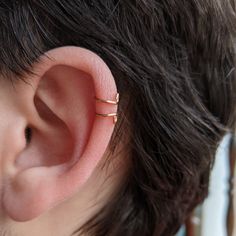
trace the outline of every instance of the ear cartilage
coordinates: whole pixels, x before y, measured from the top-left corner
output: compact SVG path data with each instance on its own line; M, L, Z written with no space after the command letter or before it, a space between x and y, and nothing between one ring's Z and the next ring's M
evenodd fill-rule
M115 101L111 100L100 99L100 98L95 97L96 101L98 102L114 105L118 105L119 103L119 93L117 93L116 98L116 100ZM114 124L116 123L118 119L117 117L117 113L110 113L106 114L96 113L97 116L106 117L113 117L113 120Z

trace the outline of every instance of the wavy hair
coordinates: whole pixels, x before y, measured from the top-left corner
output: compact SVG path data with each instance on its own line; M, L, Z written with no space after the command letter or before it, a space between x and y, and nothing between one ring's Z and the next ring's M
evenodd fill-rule
M169 236L174 234L195 206L204 200L208 192L209 174L214 162L215 152L224 134L234 128L236 87L235 72L235 52L234 45L236 25L234 0L224 0L85 0L1 0L0 5L0 71L4 78L14 81L22 77L23 73L30 73L31 67L45 51L65 45L74 45L89 49L101 56L113 73L121 98L119 113L121 118L109 146L113 153L120 141L126 138L124 130L128 128L130 135L128 144L130 168L118 192L104 207L73 235L80 234L102 236Z

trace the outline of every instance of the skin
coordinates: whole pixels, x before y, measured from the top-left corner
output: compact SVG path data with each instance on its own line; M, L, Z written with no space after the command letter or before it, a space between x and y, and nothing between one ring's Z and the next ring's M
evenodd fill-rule
M13 85L7 80L0 80L0 111L2 115L0 119L0 165L1 169L0 190L1 209L0 214L0 226L2 234L18 236L36 235L57 235L66 236L70 235L97 212L115 193L121 183L125 173L124 163L121 162L123 155L113 155L107 168L101 168L109 153L109 144L115 125L111 117L107 118L95 115L95 112L105 114L117 112L117 106L95 101L94 96L105 99L114 100L117 91L114 79L109 69L101 58L90 51L79 47L63 47L47 52L47 57L42 56L37 64L32 67L34 73L23 78L27 83L20 81ZM28 125L32 131L32 137L26 143L25 129Z
M30 235L41 236L41 235L50 236L54 235L65 236L71 235L76 230L99 210L109 199L116 190L120 182L120 173L122 173L122 169L114 168L112 172L110 168L110 170L112 173L105 172L98 168L96 170L83 188L71 198L66 200L50 210L36 218L32 220L24 222L18 222L13 220L7 216L3 214L0 219L2 232L0 233L6 232L5 235L24 236ZM118 173L115 175L113 172Z

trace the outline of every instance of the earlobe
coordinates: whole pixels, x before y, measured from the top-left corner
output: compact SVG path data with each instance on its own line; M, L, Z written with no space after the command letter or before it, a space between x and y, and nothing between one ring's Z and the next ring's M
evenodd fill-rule
M30 142L15 159L15 172L11 175L4 191L3 204L8 215L15 220L22 221L33 219L62 201L70 197L84 185L105 153L112 134L117 116L118 94L113 76L103 60L98 56L90 51L79 47L61 47L48 52L46 56L42 56L38 64L33 67L34 76L25 79L29 80L34 89L24 88L31 101L27 101L25 105L26 109L24 114L32 130L32 136Z

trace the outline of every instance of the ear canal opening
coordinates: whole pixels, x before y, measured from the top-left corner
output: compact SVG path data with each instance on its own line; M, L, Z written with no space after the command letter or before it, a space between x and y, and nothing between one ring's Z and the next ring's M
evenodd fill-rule
M41 126L32 126L28 125L25 129L25 134L26 146L25 148L16 159L16 165L22 170L35 167L49 167L70 163L73 155L74 149L73 137L65 123L57 116L53 112L39 97L35 96L34 101L37 112L42 121Z
M25 135L26 145L29 145L32 139L32 128L28 126L25 128Z

